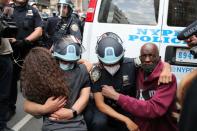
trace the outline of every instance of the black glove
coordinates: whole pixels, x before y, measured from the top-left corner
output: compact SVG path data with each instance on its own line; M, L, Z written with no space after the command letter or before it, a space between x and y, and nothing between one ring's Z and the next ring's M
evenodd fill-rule
M30 41L26 40L18 40L12 45L15 47L21 48L28 47L32 46L32 43Z

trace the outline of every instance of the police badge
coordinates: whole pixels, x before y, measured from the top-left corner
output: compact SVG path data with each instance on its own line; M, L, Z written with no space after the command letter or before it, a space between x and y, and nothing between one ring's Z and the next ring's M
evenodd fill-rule
M90 77L92 82L94 83L98 81L101 76L101 73L99 65L95 65L90 72Z
M129 76L127 75L123 75L122 80L123 78L123 86L127 86L130 85L129 78Z
M72 23L71 28L74 32L76 32L80 29L79 28L77 24L73 24Z
M32 10L28 10L26 14L26 16L33 16L33 11Z

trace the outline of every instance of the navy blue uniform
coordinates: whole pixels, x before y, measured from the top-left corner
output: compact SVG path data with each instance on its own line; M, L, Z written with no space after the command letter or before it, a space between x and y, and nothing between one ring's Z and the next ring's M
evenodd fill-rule
M103 68L100 69L101 76L97 81L93 83L92 90L93 93L100 92L102 91L102 85L104 85L113 86L116 91L123 94L130 96L135 97L136 91L136 69L133 59L128 58L124 58L123 62L121 63L120 68L117 73L113 76L110 74ZM117 131L128 131L128 130L125 124L110 117L102 113L96 109L95 109L93 115L94 113L90 126L92 127L89 127L91 131L101 131L99 130L106 131L110 130ZM115 110L121 114L125 115L129 117L133 117L129 113L125 111L113 100L106 98L104 98L104 102Z
M14 6L13 19L16 23L16 24L18 27L18 33L16 37L17 40L22 40L31 34L35 29L35 28L40 27L42 27L42 20L40 16L38 11L34 8L28 5L27 5L23 7L19 6Z
M48 18L46 28L46 33L47 33L49 37L53 36L56 30L57 23L59 22L60 18L57 16L52 17Z
M14 23L15 21L18 28L18 32L16 36L16 38L18 41L22 41L23 40L33 32L34 32L35 28L40 27L42 28L42 20L40 16L38 11L36 9L29 5L21 6L17 6L13 5L14 11L12 16ZM19 78L19 76L21 69L17 64L14 64L13 69L13 76L11 93L10 100L10 108L13 110L15 110L15 105L17 97L17 81ZM35 43L31 44L26 44L22 46L21 45L23 44L12 44L13 46L14 54L13 54L15 59L19 60L24 59L24 58L27 54L31 48L32 48L37 44ZM22 65L22 61L19 62L19 64Z
M71 15L67 17L63 17L60 19L59 20L57 24L55 32L53 36L53 41L55 41L60 38L67 35L72 35L76 37L77 39L82 40L81 32L80 29L80 25L78 25L78 23L76 19L76 18Z

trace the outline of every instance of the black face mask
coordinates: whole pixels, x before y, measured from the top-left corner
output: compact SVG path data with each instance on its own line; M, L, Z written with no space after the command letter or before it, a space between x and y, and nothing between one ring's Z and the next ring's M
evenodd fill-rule
M144 71L144 72L146 75L150 75L153 71L157 64L158 63L154 63L149 65L145 64L141 64L143 65L141 66Z

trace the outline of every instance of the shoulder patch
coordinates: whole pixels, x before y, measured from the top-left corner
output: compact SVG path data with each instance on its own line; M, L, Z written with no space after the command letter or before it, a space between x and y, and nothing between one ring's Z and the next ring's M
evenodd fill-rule
M136 67L141 67L141 63L142 64L140 59L141 58L137 57L135 58L134 59L134 63Z
M99 66L100 65L94 65L94 66L90 72L90 77L92 82L94 83L98 81L100 79L101 75L101 70Z
M80 29L79 28L77 24L73 24L72 23L71 28L74 32L76 32Z

